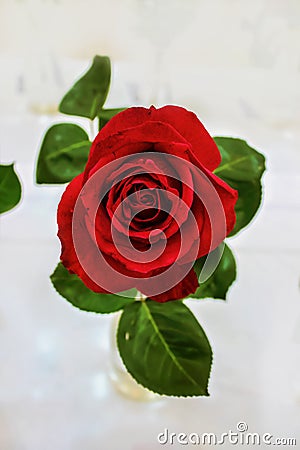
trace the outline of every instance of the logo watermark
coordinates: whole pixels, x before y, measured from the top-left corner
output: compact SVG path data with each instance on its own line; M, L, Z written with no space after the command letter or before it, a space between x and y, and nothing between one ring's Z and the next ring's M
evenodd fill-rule
M276 437L269 433L248 432L248 423L241 421L236 426L236 430L230 430L218 435L214 433L195 433L197 432L188 433L178 432L180 433L170 432L168 428L165 428L163 432L159 433L157 437L158 442L162 445L167 445L165 444L173 445L177 444L184 445L198 445L205 446L203 445L213 446L229 444L236 446L260 446L264 445L283 446L291 446L296 447L296 438L288 437Z

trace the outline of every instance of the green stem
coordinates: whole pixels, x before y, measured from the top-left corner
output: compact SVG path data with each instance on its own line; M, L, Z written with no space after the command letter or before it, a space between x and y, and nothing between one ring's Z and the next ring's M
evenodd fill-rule
M139 291L137 291L137 294L135 298L136 301L140 301L144 302L146 300L147 296L146 296Z
M95 137L94 121L90 119L89 124L90 122L90 140L93 141Z

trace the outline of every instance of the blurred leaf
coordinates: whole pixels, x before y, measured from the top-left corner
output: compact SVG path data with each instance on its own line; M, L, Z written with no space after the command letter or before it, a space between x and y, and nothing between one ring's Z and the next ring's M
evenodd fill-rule
M94 57L92 65L88 71L79 79L63 98L59 106L59 111L66 114L80 116L89 118L93 120L97 115L104 104L109 91L111 75L111 66L109 56L97 56Z
M151 390L160 394L175 396L192 396L209 395L207 389L212 360L212 351L208 340L203 330L191 312L182 302L175 301L162 304L148 300L140 302L136 302L126 306L120 320L117 335L117 342L121 357L128 371L138 383Z
M110 119L119 113L123 111L128 108L117 108L113 109L101 109L98 114L99 124L99 131L107 124Z
M16 206L19 202L21 198L21 185L17 175L14 170L14 164L9 165L0 165L0 214L10 210Z
M235 207L236 215L236 224L229 236L233 236L248 224L252 220L258 209L261 202L262 189L261 182L261 178L265 169L265 159L263 155L248 145L244 140L225 137L215 137L214 139L218 147L222 157L221 165L213 172L232 187L238 191L239 196Z
M80 127L74 124L67 123L53 125L47 132L42 143L38 159L36 173L36 181L40 184L45 183L52 184L68 182L83 171L89 154L91 143L86 132Z
M201 274L204 264L207 259L207 255L197 260L194 266L194 269L198 277L200 286L199 286L194 294L190 295L191 298L214 298L226 300L226 295L229 288L236 278L236 264L235 259L229 247L225 244L222 244L210 253L210 257L207 266ZM217 265L211 276L204 282L201 281L206 273L210 273L217 263Z
M57 266L54 272L50 277L53 285L57 292L74 306L82 310L98 313L109 313L117 311L121 309L126 305L132 302L135 302L135 298L137 291L134 289L121 293L124 295L108 294L103 294L94 292L87 288L81 279L76 274L72 274L65 268L61 262Z

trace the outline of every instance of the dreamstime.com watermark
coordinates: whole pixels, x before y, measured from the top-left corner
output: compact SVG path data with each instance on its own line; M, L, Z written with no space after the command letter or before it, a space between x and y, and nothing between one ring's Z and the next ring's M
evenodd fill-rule
M168 444L173 445L177 444L184 445L205 445L212 446L230 444L234 445L257 446L263 445L284 446L291 446L296 447L296 438L282 437L276 437L269 433L260 434L255 432L248 432L248 424L242 421L237 424L235 431L230 430L219 435L212 433L202 433L200 434L195 432L187 434L182 432L178 433L170 432L167 427L157 436L158 442L162 445Z

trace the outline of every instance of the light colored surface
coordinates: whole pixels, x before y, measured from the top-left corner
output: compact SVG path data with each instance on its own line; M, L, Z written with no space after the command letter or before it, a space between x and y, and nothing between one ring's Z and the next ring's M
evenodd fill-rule
M116 106L136 103L149 104L153 95L153 75L137 48L152 52L146 39L136 42L123 23L123 43L118 31L115 40L99 41L99 29L87 36L85 25L72 44L59 27L53 42L61 44L60 73L64 75L64 84L51 81L41 91L36 81L31 88L25 81L37 74L24 68L21 48L22 32L13 37L8 24L0 28L7 43L0 53L2 88L0 95L0 161L9 163L14 159L24 187L23 200L17 209L0 218L0 359L0 450L100 450L104 449L149 450L159 448L157 434L167 428L172 432L214 432L218 434L236 429L237 422L245 421L252 432L271 433L276 437L296 437L300 446L300 305L299 300L300 147L299 1L201 1L199 14L193 23L169 46L160 80L165 100L183 105L197 112L211 134L241 136L266 154L268 171L264 178L265 196L261 211L249 229L230 241L238 262L238 280L231 289L227 303L208 300L188 303L205 329L214 349L214 362L210 385L211 398L167 399L152 403L135 403L119 396L106 377L109 358L109 333L111 317L84 313L73 308L57 295L50 284L49 277L59 258L59 243L56 237L56 209L63 187L35 186L33 179L35 159L42 136L48 125L63 118L32 115L27 108L35 101L53 99L86 65L86 60L74 60L71 56L90 58L95 51L112 54L117 60L109 105ZM1 6L9 16L30 2L3 2ZM77 14L67 27L75 27L86 2L75 2ZM54 7L50 1L39 3L38 8L47 8L51 19ZM116 13L119 20L129 2L125 2ZM181 58L187 52L184 67L176 58L176 49ZM68 8L68 1L60 1L54 8ZM108 14L110 19L118 2L113 1ZM113 33L108 21L102 20L105 30ZM24 32L24 46L31 37ZM233 447L228 444L219 447L228 450ZM16 29L22 16L16 16ZM87 43L78 48L80 39ZM97 44L86 47L94 40Z

